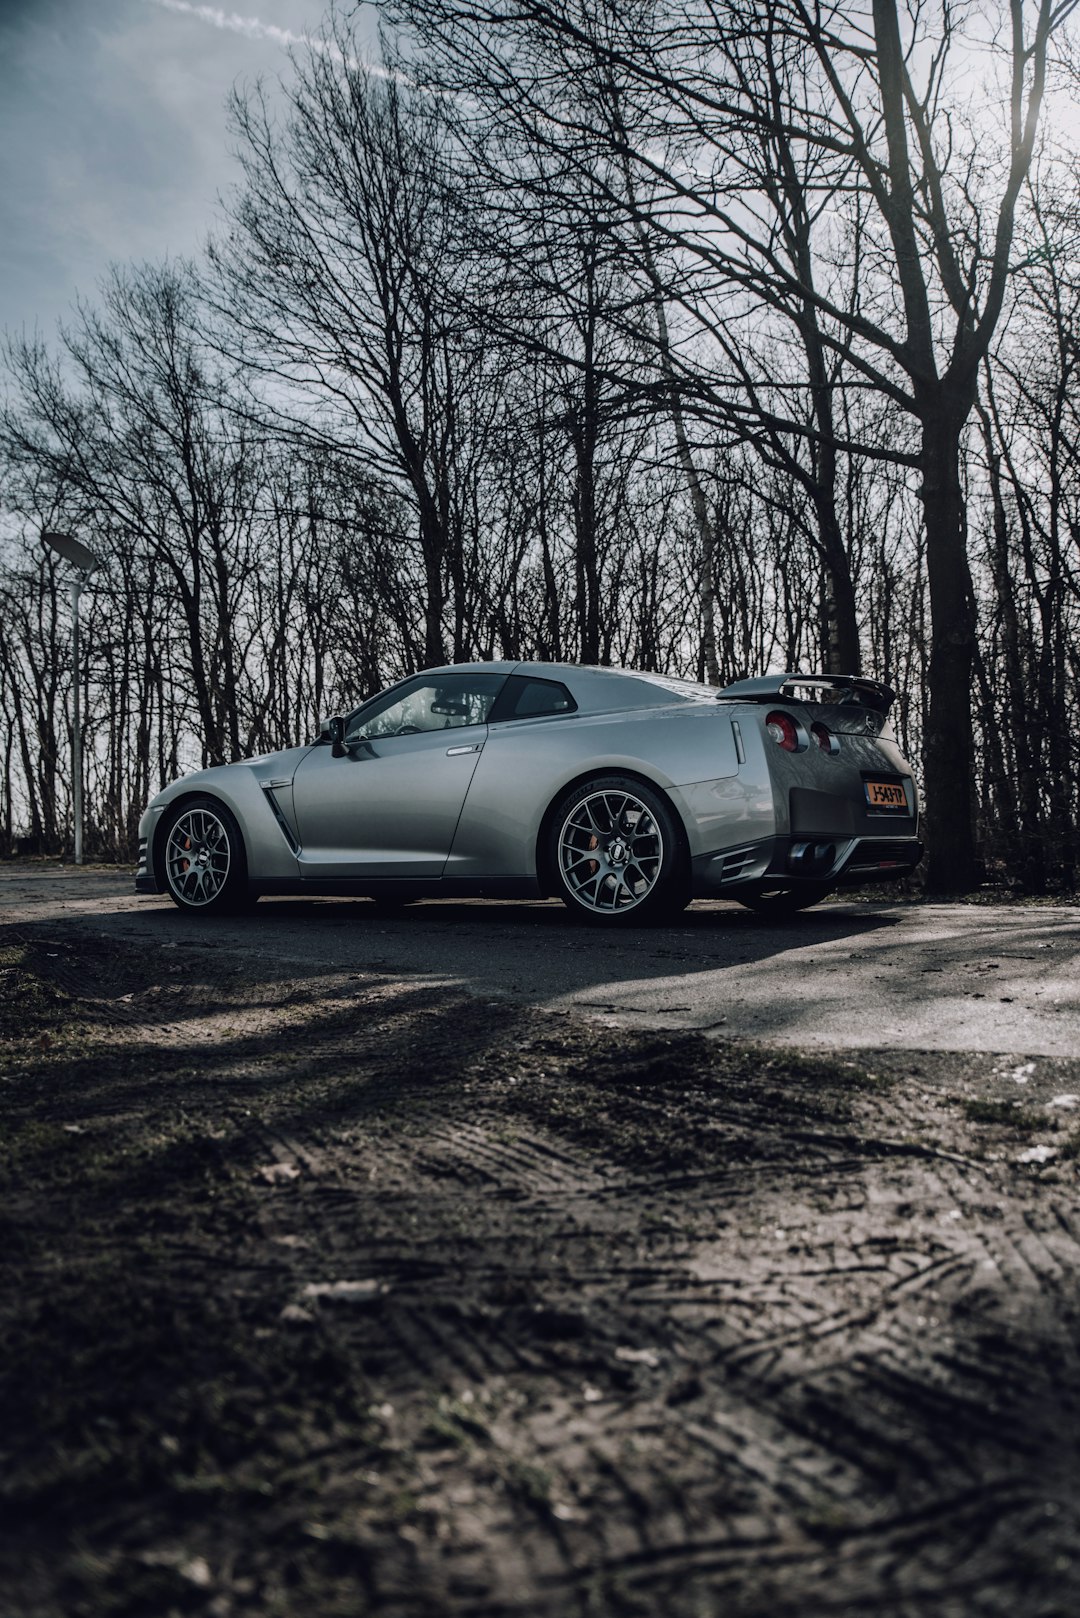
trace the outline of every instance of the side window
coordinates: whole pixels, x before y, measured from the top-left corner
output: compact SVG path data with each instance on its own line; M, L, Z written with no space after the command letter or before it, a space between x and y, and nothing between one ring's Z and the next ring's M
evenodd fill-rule
M500 721L569 713L576 711L577 705L569 690L562 683L535 677L514 675L509 677L491 716L494 721Z
M449 673L444 675L424 676L395 693L384 702L373 704L356 716L355 726L347 732L347 743L479 725L486 722L506 677L479 673Z

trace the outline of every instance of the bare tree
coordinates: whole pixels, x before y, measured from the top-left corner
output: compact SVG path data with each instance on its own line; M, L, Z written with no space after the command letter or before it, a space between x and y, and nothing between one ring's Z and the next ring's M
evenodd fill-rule
M605 134L599 119L586 126L575 111L556 122L552 79L609 76L640 109L639 129L651 122L656 139L637 141L622 155L642 173L652 227L663 231L691 266L681 299L703 330L720 337L749 312L771 312L801 331L817 410L809 430L826 460L836 443L821 364L837 363L919 426L917 455L931 608L930 695L925 751L931 830L930 884L963 889L977 882L971 694L976 627L961 469L961 444L977 396L979 369L998 324L1006 293L1017 206L1032 156L1044 90L1049 42L1076 0L1008 0L1004 38L984 12L959 15L948 5L902 14L895 0L873 0L865 13L779 0L761 6L701 0L673 11L661 3L634 11L621 31L608 13L596 28L592 8L574 0L538 0L512 12L470 0L400 0L392 9L413 24L445 87L489 86L501 106L528 104L570 151L587 149ZM807 253L807 183L816 194L815 224L827 215L848 225L848 241L857 243L859 286L845 298L807 273L824 259ZM997 128L964 131L951 79L959 56L976 51L1003 79ZM767 105L744 63L775 41L800 74L772 74ZM773 146L773 191L766 211L748 184L747 141L762 152L762 138ZM807 434L807 424L775 406L770 429ZM748 367L742 394L760 421Z
M1033 178L1023 242L1026 252L1016 266L1011 326L987 362L979 418L985 454L985 555L994 590L981 637L980 662L987 748L988 818L1017 882L1028 891L1073 887L1077 868L1076 819L1080 806L1080 753L1074 739L1080 621L1080 412L1075 391L1080 359L1080 283L1075 270L1075 245L1080 238L1080 211L1072 184L1062 186L1049 163Z
M491 393L482 336L463 321L448 280L464 198L451 196L446 183L443 122L437 102L414 95L393 75L358 63L347 28L332 15L328 41L294 64L294 78L283 90L287 117L279 124L262 89L233 99L232 110L246 183L230 205L231 229L211 246L216 298L246 364L275 378L280 418L296 431L303 400L305 440L355 454L361 465L392 481L414 510L423 578L423 659L432 664L465 654L469 536L462 526L468 507L461 497L480 440L491 428ZM293 385L289 400L279 397L282 380Z

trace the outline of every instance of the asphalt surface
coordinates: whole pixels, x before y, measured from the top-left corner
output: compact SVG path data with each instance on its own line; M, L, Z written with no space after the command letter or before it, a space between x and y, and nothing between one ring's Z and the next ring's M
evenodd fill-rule
M353 970L395 980L460 986L479 997L580 1013L618 1026L696 1029L714 1037L811 1048L952 1051L1061 1058L1080 1057L1080 906L898 904L835 900L782 922L763 919L733 904L697 902L674 927L601 931L577 924L558 902L423 901L389 916L365 900L264 899L250 914L229 920L183 916L166 898L136 896L128 872L18 863L0 870L0 923L45 933L50 929L141 944L150 949L197 951L204 962L215 950L294 967L298 978Z

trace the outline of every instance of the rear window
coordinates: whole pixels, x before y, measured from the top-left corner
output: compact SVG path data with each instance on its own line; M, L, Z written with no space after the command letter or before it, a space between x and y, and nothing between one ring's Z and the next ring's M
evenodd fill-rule
M509 676L490 715L491 722L570 713L576 711L577 705L569 690L560 682L528 676Z
M706 698L713 702L717 695L717 688L698 682L649 672L627 671L635 679L657 687L673 696L688 700L698 700Z

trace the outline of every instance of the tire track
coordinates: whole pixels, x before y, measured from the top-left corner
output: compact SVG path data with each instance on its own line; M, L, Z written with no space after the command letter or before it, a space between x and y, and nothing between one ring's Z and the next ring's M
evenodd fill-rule
M222 1289L246 1331L306 1334L333 1349L332 1363L367 1416L370 1445L332 1427L289 1458L281 1489L246 1545L240 1611L282 1575L275 1535L293 1533L291 1572L318 1556L375 1618L605 1618L904 1614L912 1618L1039 1617L1021 1598L1034 1585L1065 1615L1080 1605L1080 1534L1074 1430L1080 1370L1074 1283L1078 1254L1075 1178L1035 1179L1003 1155L969 1172L962 1124L935 1149L897 1155L911 1099L898 1092L842 1095L842 1121L815 1126L833 1104L820 1073L693 1080L700 1053L560 1026L506 1030L489 1008L338 974L304 995L258 983L175 986L188 1044L211 1032L206 1072L183 1127L212 1141L221 1181L244 1176L243 1227L218 1227L209 1202L196 1235L162 1237L176 1302ZM102 968L80 997L134 1049L145 1043L161 993L84 994L125 985ZM565 1103L544 1118L545 1093ZM598 1135L597 1108L613 1121Z

